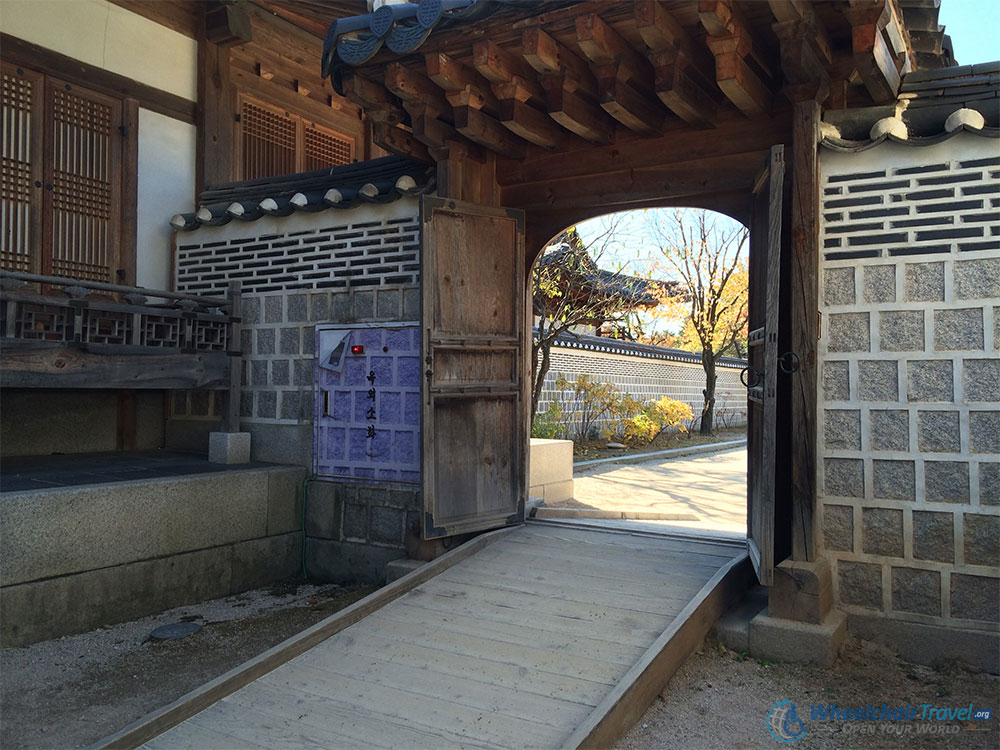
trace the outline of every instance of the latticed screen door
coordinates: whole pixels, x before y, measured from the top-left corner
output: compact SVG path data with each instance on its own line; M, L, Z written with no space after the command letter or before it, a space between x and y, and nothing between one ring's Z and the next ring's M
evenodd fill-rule
M40 255L32 253L32 241L38 242L40 211L33 211L33 200L39 195L33 184L42 180L41 139L35 129L42 121L43 88L41 75L33 74L4 65L2 69L2 137L0 173L0 232L2 239L0 246L0 263L4 269L25 272L40 272Z
M2 248L0 254L4 268L105 282L114 281L120 264L121 242L120 222L121 200L122 101L21 68L4 65L2 95L3 113L2 158Z
M241 128L240 147L241 180L258 179L350 163L354 160L355 148L354 138L316 124L299 116L245 96L241 96L240 117Z

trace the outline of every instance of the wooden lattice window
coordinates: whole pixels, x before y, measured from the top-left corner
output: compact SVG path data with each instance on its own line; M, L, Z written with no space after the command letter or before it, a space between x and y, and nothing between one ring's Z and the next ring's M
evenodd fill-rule
M2 189L0 261L5 269L107 282L120 281L122 182L121 178L123 105L121 100L5 63L2 67Z
M355 139L290 112L269 105L244 95L240 97L240 180L256 179L340 165L353 162L355 157Z

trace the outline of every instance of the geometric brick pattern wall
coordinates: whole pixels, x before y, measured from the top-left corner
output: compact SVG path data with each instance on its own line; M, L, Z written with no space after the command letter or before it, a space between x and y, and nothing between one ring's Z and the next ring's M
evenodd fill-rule
M245 293L273 292L294 289L335 289L367 287L388 287L415 284L419 275L419 224L414 214L398 217L359 215L356 209L326 211L314 215L313 227L275 232L256 229L257 222L243 225L243 235L220 240L204 227L196 232L199 243L187 242L178 245L175 264L177 290L185 293L224 294L228 280L240 280Z
M555 346L551 352L551 363L539 402L538 413L544 412L553 400L561 397L556 387L556 379L560 373L571 382L584 373L591 376L597 381L611 383L623 392L644 403L666 396L689 404L698 424L704 399L705 375L701 362L685 362L648 358L617 353L590 352ZM717 427L746 425L746 389L739 380L741 367L719 363L717 367L715 422ZM565 394L562 398L564 408L568 406Z
M941 144L918 147L884 144L861 154L821 153L824 199L822 235L819 445L820 544L835 570L835 598L843 609L910 621L994 630L1000 620L1000 215L1000 163L992 139L961 135Z

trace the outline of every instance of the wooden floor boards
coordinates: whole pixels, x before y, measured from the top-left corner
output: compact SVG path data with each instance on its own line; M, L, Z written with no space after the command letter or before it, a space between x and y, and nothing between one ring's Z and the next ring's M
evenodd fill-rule
M673 631L686 632L677 617L706 619L702 600L712 595L707 583L721 580L739 555L732 546L705 541L531 524L508 532L394 600L145 743L149 749L231 747L305 748L404 747L559 747L598 728L605 733L617 731L603 720L604 705L615 707L629 693L622 681L650 682L652 665Z

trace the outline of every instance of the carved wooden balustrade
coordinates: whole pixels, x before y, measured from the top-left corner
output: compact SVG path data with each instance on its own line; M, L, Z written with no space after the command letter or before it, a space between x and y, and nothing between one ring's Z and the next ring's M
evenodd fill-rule
M237 428L241 362L240 341L240 283L231 281L227 297L213 297L0 270L0 385L5 388L163 389L211 389L228 391L229 407L223 411L227 429Z

